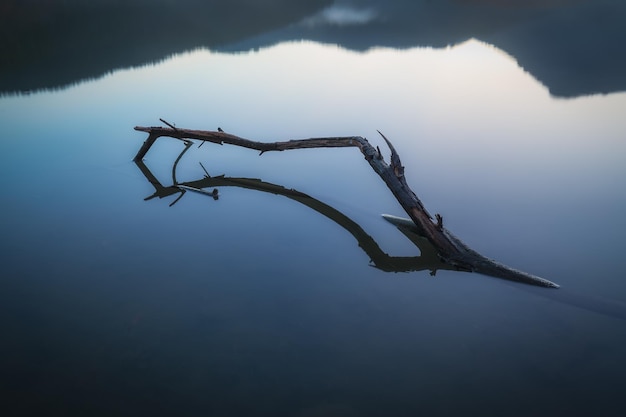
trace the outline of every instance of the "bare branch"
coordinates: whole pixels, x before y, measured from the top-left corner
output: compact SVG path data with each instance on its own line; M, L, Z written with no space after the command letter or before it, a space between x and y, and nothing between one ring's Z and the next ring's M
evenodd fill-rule
M134 130L146 132L149 136L135 157L136 162L143 158L158 137L166 136L184 140L194 139L220 144L229 144L256 150L262 155L264 152L314 148L357 147L373 169L381 178L408 215L413 223L416 233L426 238L437 251L439 258L448 265L458 270L476 272L486 275L545 287L558 288L557 284L547 280L503 265L479 254L468 247L443 226L443 219L439 214L435 224L417 196L409 187L404 176L404 170L397 152L389 140L379 131L391 151L390 166L385 162L378 147L374 148L366 139L360 136L314 138L272 142L259 142L246 139L220 131L208 131L155 127L138 127Z

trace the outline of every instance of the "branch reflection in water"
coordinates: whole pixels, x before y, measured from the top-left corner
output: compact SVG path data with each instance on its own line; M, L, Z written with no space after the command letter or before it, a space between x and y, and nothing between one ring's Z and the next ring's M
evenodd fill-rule
M300 203L323 215L336 223L351 234L371 260L372 266L387 272L404 272L428 270L433 277L439 269L456 270L440 260L434 247L424 237L419 235L410 227L402 222L396 221L391 217L385 217L391 222L419 249L420 256L400 257L391 256L384 252L377 243L361 226L344 214L325 203L299 191L253 178L227 177L223 175L217 176L210 176L206 170L203 178L193 181L177 182L176 177L176 167L182 156L192 146L189 141L174 163L172 171L173 184L165 187L152 173L142 160L135 160L136 164L145 177L155 187L155 192L144 199L148 201L156 197L163 198L179 194L170 206L174 205L184 196L187 191L191 191L209 196L216 200L220 197L216 187L236 187L264 192L283 196Z
M359 246L368 256L373 267L386 272L400 272L429 271L431 276L435 276L438 270L446 270L463 272L441 261L436 249L426 238L418 233L416 227L411 225L411 220L387 215L382 216L391 223L411 241L420 252L420 256L391 256L382 250L378 244L360 225L338 210L329 205L302 192L255 178L229 177L223 175L211 176L205 167L200 163L205 174L201 179L179 182L176 173L179 162L193 144L192 140L181 139L185 146L173 163L171 172L172 184L166 186L161 183L140 158L133 160L140 171L155 189L155 193L143 199L147 201L156 198L162 199L178 194L175 200L168 205L173 206L189 191L209 196L215 200L219 199L218 187L236 187L264 192L289 198L312 209L328 218L350 233L357 241ZM539 296L548 298L554 301L617 319L626 320L626 304L617 300L580 293L564 288L557 291L547 291L536 287L505 281L507 284Z

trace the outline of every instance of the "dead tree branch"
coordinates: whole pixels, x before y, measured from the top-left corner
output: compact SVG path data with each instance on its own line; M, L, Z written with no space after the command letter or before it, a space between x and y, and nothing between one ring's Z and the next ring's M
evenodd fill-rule
M222 145L227 144L243 147L260 151L261 156L264 152L312 148L345 147L357 147L373 169L381 178L411 219L418 234L425 237L436 249L439 257L444 263L456 269L534 285L555 288L560 287L551 281L503 265L482 255L471 249L444 227L441 215L434 223L432 216L427 212L422 203L406 182L404 170L397 152L389 140L379 132L391 150L390 165L385 162L378 148L374 148L365 138L359 136L315 138L273 142L261 142L245 139L225 132L192 130L176 128L152 127L136 126L135 130L149 133L148 137L134 159L141 160L159 137L164 136L185 140L197 140L206 141Z

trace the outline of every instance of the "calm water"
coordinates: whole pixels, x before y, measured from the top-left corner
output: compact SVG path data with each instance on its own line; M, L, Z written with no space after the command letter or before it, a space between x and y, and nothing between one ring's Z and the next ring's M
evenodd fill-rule
M127 69L58 89L0 97L1 272L0 287L0 381L6 415L380 416L384 415L615 416L623 414L626 329L625 241L626 237L626 92L557 97L508 53L476 38L447 47L375 48L357 52L329 43L288 40L265 46L266 33L260 49L240 52L203 48L178 54L158 63ZM443 214L447 227L483 254L561 284L561 290L536 289L482 276L448 271L395 273L377 270L349 231L312 209L284 196L233 186L221 186L219 200L189 191L172 206L179 194L143 201L156 191L133 158L146 136L132 128L159 124L159 116L184 128L224 131L261 141L360 134L385 150L376 128L393 141L406 167L407 180L431 212ZM402 209L356 149L306 150L263 154L233 147L207 144L193 147L179 161L175 175L179 183L214 176L256 178L308 194L350 217L391 256L418 256L417 248L379 214L403 215ZM146 156L145 167L166 187L172 184L172 165L185 146L179 141L162 137ZM362 11L349 22L366 22L373 17Z

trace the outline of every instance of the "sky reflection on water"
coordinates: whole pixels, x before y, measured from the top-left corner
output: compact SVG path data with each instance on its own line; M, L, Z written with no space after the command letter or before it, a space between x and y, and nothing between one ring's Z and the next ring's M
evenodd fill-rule
M619 389L625 367L621 348L626 341L623 320L578 308L557 297L538 297L490 277L442 271L433 279L426 273L388 274L372 268L352 237L328 219L290 200L248 190L223 188L219 201L190 193L171 208L172 199L143 201L154 190L131 160L145 138L131 127L156 124L160 116L180 127L226 131L258 141L361 134L383 148L377 128L393 141L406 167L407 180L430 211L443 213L448 228L486 255L557 282L569 291L626 302L621 244L625 237L626 188L625 93L556 100L509 56L487 44L471 41L448 49L375 49L362 54L311 42L292 42L249 53L229 54L200 50L179 55L157 65L121 71L59 91L0 98L2 198L1 243L5 272L0 293L5 341L1 346L4 389L18 402L36 398L25 410L52 408L95 414L167 413L317 415L334 410L340 415L492 414L499 415L616 415L624 404ZM402 215L400 207L355 149L296 151L257 156L255 151L208 144L191 150L181 161L179 181L203 177L200 161L211 174L259 178L310 194L356 220L390 255L413 255L416 248L380 217L381 212ZM176 140L160 139L144 161L162 182L171 179L171 165L183 146Z

